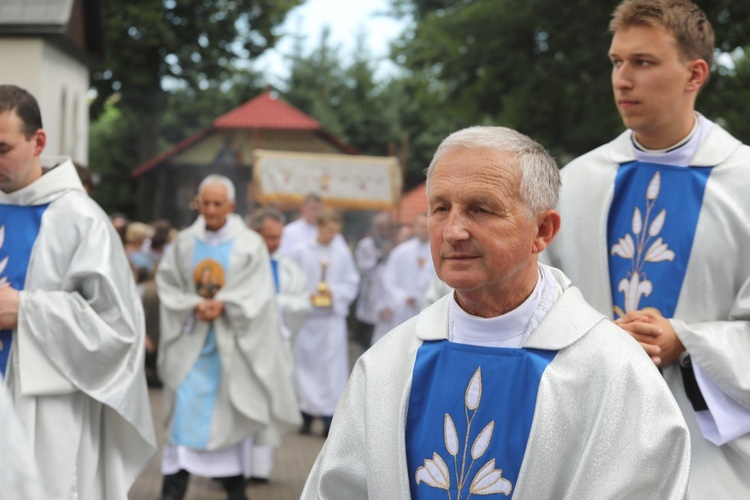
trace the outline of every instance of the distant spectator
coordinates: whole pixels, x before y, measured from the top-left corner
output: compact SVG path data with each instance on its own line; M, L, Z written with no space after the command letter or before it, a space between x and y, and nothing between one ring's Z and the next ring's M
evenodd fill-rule
M113 214L109 217L122 242L125 246L125 234L127 227L130 222L128 218L123 214L118 212Z
M125 250L129 260L136 269L136 276L141 277L141 268L144 268L149 278L154 270L154 265L149 257L142 249L143 244L146 239L151 237L153 233L153 228L146 224L139 222L131 222L127 227L125 234Z
M149 258L155 267L159 263L165 252L168 246L169 235L172 228L170 222L164 219L155 221L151 225L153 229L153 234L150 239L145 240L142 250Z

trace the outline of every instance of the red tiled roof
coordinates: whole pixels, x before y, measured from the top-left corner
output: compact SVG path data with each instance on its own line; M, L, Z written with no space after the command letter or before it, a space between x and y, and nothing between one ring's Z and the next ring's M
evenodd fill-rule
M426 184L422 183L402 195L400 211L397 212L396 217L399 223L406 224L411 224L417 215L427 213L428 205L426 190Z
M295 130L312 131L345 153L357 155L361 154L357 149L345 143L323 129L319 122L287 103L280 99L273 97L271 91L266 91L257 97L215 119L209 127L185 139L168 150L146 161L134 169L131 173L132 178L138 177L161 164L198 141L210 133L222 129L252 129Z
M322 127L316 120L278 98L273 97L271 91L266 91L259 96L215 119L212 125L216 128L239 128L243 129L252 128L294 130L318 130Z

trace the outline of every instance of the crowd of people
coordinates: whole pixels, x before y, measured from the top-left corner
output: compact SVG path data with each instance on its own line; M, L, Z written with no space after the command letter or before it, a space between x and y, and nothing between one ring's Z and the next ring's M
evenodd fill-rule
M163 500L183 499L192 474L218 479L230 500L244 499L247 479L268 480L274 449L287 432L311 433L318 418L326 440L302 491L303 499L421 498L499 495L521 498L745 498L750 496L750 285L748 201L750 149L695 110L696 99L709 76L714 50L713 28L703 12L688 0L624 0L612 14L610 54L614 99L627 131L560 170L544 147L522 133L504 127L478 126L456 131L441 142L426 172L428 209L407 228L396 225L388 212L374 215L370 232L350 247L341 234L343 217L315 194L306 196L293 223L273 207L260 209L245 220L235 213L235 186L223 175L207 175L196 192L197 221L178 231L162 220L148 225L105 214L88 196L73 162L41 159L46 139L37 102L27 91L0 84L0 370L6 388L0 392L0 488L12 498L122 499L156 449L145 377L163 386L167 443L162 453ZM367 349L351 370L347 345L351 338Z
M297 220L287 224L285 214L273 208L259 208L244 220L234 214L234 184L226 177L211 174L201 183L195 201L200 214L194 225L180 232L164 219L145 224L115 213L109 217L121 240L142 301L146 321L145 364L148 385L163 388L171 434L163 454L164 498L183 498L191 474L220 478L231 498L241 498L245 480L260 482L269 480L277 437L296 425L289 406L299 411L301 434L311 434L315 418L323 421L322 435L327 437L338 400L350 375L349 339L367 349L392 328L415 315L424 307L427 289L436 278L429 248L426 213L417 215L412 224L397 224L389 211L373 215L371 230L352 249L342 236L342 215L324 207L324 200L313 193L304 197ZM270 432L264 426L239 425L235 434L228 432L226 414L241 413L243 406L258 406L257 394L282 395L283 404L269 403L268 411L284 409L277 419L287 425L282 431ZM237 344L235 353L222 354L217 339L241 334L235 328L279 333L267 347L252 341L252 350ZM234 307L247 310L224 323L220 319L234 293ZM224 373L219 367L236 363L243 358L252 372ZM204 426L203 441L190 441L186 429ZM209 438L219 431L211 426L221 424L225 439L214 444ZM213 411L199 418L188 418L192 411L213 406ZM207 310L220 303L217 310L203 317L199 307L204 303ZM254 389L249 388L263 372L269 377ZM268 273L258 273L257 266L268 258ZM278 311L277 317L260 317L273 311L268 302L273 301ZM272 282L274 294L258 293ZM203 387L201 395L191 392L190 385ZM241 248L249 254L241 259L234 255ZM232 382L243 393L232 396ZM348 321L350 312L356 316L356 321ZM240 259L245 265L231 265ZM205 339L197 343L192 337Z

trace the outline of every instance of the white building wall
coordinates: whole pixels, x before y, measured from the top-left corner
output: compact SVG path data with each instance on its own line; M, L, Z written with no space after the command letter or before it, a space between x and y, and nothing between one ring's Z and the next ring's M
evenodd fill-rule
M15 38L1 38L0 43L0 66L3 70L0 74L0 83L17 85L27 90L39 99L41 88L41 72L42 50L43 43L41 39Z
M50 44L44 43L40 87L43 96L40 100L48 143L46 154L69 156L76 161L88 166L88 106L87 93L89 86L89 70L85 65Z
M6 68L0 77L0 83L14 84L24 88L36 97L40 105L44 127L47 134L47 144L43 156L69 156L76 161L88 166L88 106L87 93L89 86L89 69L82 63L41 39L23 38L1 38L0 43L0 67Z

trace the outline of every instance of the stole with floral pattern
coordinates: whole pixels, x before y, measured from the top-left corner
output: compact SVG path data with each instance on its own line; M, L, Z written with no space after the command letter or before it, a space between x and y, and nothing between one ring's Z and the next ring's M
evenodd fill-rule
M415 499L433 499L466 500L475 495L511 498L522 464L533 420L539 383L546 368L555 356L557 351L489 347L458 344L444 340L424 343L419 349L415 362L406 425L406 449L411 495Z
M635 161L620 165L616 176L614 194L609 213L607 230L610 280L615 318L623 316L628 312L652 307L668 318L673 317L689 260L706 186L712 169L670 166Z

